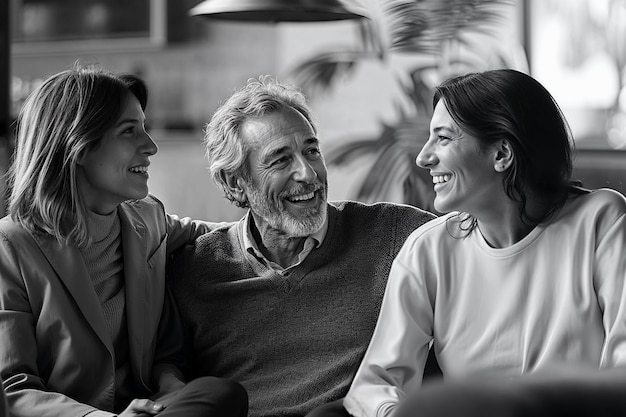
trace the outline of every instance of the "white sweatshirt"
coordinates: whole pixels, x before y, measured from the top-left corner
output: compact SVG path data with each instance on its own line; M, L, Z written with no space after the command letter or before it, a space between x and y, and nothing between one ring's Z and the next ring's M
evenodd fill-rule
M536 227L524 238L510 247L495 249L489 246L477 228L466 238L452 237L449 221L455 212L431 221L411 234L393 263L376 329L367 352L344 403L347 410L356 417L390 416L405 394L420 385L429 345L432 340L439 363L446 378L488 372L505 378L569 363L604 368L626 363L626 198L613 190L602 189L570 199L549 225Z

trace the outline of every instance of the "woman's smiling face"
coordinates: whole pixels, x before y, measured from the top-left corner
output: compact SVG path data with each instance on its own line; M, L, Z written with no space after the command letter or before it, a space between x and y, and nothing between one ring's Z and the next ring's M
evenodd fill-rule
M442 213L453 211L463 211L476 216L485 210L492 210L497 207L496 200L506 198L501 177L495 169L496 150L482 150L479 141L474 137L462 131L451 116L441 99L435 107L431 121L429 138L417 157L416 164L422 168L429 169L432 176L436 195L434 203L435 209Z
M157 152L157 146L145 129L145 115L137 99L130 92L126 107L116 124L104 134L99 144L93 149L87 150L80 160L77 173L79 189L86 204L90 210L100 214L106 214L114 210L117 205L126 200L144 198L148 192L148 167L150 163L150 157Z

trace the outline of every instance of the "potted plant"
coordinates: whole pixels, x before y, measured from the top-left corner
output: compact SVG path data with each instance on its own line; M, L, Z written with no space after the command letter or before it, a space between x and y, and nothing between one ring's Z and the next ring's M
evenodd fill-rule
M296 66L291 72L295 80L309 96L331 89L340 77L353 73L360 63L369 60L377 60L384 64L391 54L408 54L416 59L416 63L397 80L410 105L407 111L398 106L396 120L384 123L377 137L346 141L327 153L327 162L331 165L342 165L369 154L375 159L355 196L357 200L369 202L386 200L390 190L400 186L405 203L435 211L432 205L434 195L429 173L415 165L415 159L428 135L430 118L432 114L432 87L452 75L498 67L512 67L521 49L513 53L492 47L487 50L483 47L485 36L493 38L498 35L494 30L509 8L516 6L513 2L503 0L379 0L368 7L370 18L359 22L359 41L356 47L318 53ZM522 61L527 66L524 54Z

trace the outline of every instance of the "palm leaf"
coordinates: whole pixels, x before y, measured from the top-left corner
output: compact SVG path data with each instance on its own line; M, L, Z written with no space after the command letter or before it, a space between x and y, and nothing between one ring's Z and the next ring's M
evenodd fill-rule
M370 58L369 54L362 51L354 50L341 50L321 53L304 61L294 68L291 72L300 88L308 95L313 96L320 92L324 92L330 90L341 76L346 76L353 72L358 63L365 59Z
M385 197L394 184L400 184L410 168L406 160L406 155L402 148L389 143L384 148L375 161L365 178L356 197L361 200L379 201L387 199Z
M399 83L406 97L410 99L414 106L417 114L424 116L432 114L432 88L426 84L424 75L428 72L439 69L437 63L429 63L415 67L409 73L409 77L410 83L399 81Z
M415 167L415 159L426 139L428 134L428 124L425 118L404 120L394 126L387 126L377 141L378 145L375 161L363 182L357 196L361 199L373 201L384 199L391 189L403 184L406 177L410 176Z
M353 140L334 147L324 154L327 165L342 165L351 163L366 155L377 154L382 146L380 142L374 139L363 139L359 140Z
M331 89L340 77L347 76L352 73L361 61L370 60L384 60L384 49L382 45L380 23L375 20L363 19L359 24L359 45L353 48L344 48L317 54L305 60L290 71L298 84L306 93L313 95L317 92L325 92Z
M389 49L393 51L432 54L438 54L442 42L457 38L464 32L489 33L491 25L503 17L501 5L512 4L510 0L486 0L478 1L456 0L389 0L384 13L388 19L388 29L390 41Z
M359 26L360 44L355 47L318 54L301 63L292 72L300 86L310 94L331 89L340 77L350 75L363 60L384 61L391 52L411 53L420 58L419 64L408 71L408 77L396 77L405 95L414 106L413 112L404 106L397 105L398 120L391 124L384 123L379 137L347 141L326 152L328 165L343 165L367 156L373 157L374 161L356 194L357 199L363 201L388 200L391 190L402 190L404 202L434 211L432 180L427 171L416 166L415 159L428 136L430 119L432 112L432 82L438 83L453 75L483 69L495 58L499 60L495 66L507 61L502 53L485 58L483 49L467 35L474 33L490 34L491 26L503 16L504 7L515 4L510 0L378 0L379 12L370 13L371 19L362 21Z
M374 155L381 152L391 143L395 142L395 127L383 123L383 130L381 134L378 138L370 139L364 139L348 141L342 144L336 146L329 151L325 161L330 165L340 165L352 162L365 155Z

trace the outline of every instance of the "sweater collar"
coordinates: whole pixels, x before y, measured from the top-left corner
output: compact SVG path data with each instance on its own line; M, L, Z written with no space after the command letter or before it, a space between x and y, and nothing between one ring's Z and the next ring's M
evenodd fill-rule
M118 224L119 226L118 211L116 208L114 211L108 214L104 215L89 211L88 214L88 224L89 232L92 238L93 242L99 242L105 239L111 232L116 225L116 220L118 220L117 226Z

